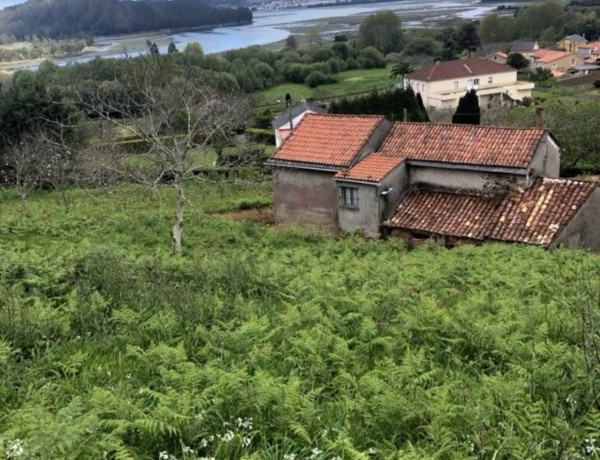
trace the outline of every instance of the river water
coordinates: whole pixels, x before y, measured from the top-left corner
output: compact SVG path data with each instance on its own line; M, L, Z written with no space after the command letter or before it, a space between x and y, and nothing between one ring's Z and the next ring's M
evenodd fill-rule
M416 20L403 20L404 27L414 27L428 24L429 21L438 21L453 17L464 18L477 18L495 10L496 6L483 5L476 0L404 0L393 2L287 10L263 11L254 12L254 22L249 25L221 28L205 31L177 33L168 36L181 51L188 43L199 42L206 53L217 53L233 49L256 45L263 45L283 40L296 28L300 27L304 28L326 24L329 34L356 28L356 19L379 10L392 10L398 13L401 18L420 18ZM131 56L147 51L143 40L137 40L137 49L133 47L131 37L106 37L98 39L95 51L80 56L57 60L57 64L62 65L75 62L84 62L97 57L124 57L127 45L127 55ZM0 8L21 2L24 0L0 0ZM21 68L36 68L30 65ZM166 44L161 50L166 52ZM347 18L347 22L338 18ZM169 42L163 38L162 43Z

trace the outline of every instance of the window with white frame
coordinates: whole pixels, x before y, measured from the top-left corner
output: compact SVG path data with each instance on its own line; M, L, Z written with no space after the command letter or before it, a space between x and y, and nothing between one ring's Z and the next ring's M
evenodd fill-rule
M476 80L475 78L473 82L474 84L475 85L479 85L480 83L480 81L477 77Z
M356 187L340 186L340 192L339 203L341 208L350 209L358 209L358 190Z
M493 78L494 77L490 76L488 78L488 84L493 84Z

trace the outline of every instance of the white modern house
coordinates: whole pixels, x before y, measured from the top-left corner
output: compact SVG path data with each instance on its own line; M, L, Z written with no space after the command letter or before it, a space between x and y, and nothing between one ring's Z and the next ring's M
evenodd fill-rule
M410 85L414 91L420 93L426 107L435 109L446 108L456 108L459 100L469 89L477 89L480 105L484 106L491 103L513 103L527 97L531 97L531 92L534 87L534 83L517 81L517 71L511 67L485 58L474 58L470 59L437 62L433 65L415 72L406 75L404 81L405 88Z

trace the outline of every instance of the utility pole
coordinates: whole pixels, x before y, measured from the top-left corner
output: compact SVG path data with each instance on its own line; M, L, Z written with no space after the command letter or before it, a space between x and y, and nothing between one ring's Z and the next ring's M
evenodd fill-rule
M286 106L288 107L289 119L289 123L290 135L291 135L293 128L292 107L292 101L290 93L286 93L285 100Z

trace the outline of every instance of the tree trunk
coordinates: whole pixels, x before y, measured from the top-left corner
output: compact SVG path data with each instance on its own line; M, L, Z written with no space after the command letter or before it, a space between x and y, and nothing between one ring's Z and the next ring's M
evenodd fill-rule
M181 253L181 248L184 223L184 211L185 199L183 179L180 177L176 177L175 183L175 187L177 191L176 214L174 225L173 225L171 234L172 238L172 244L173 252L177 254Z

